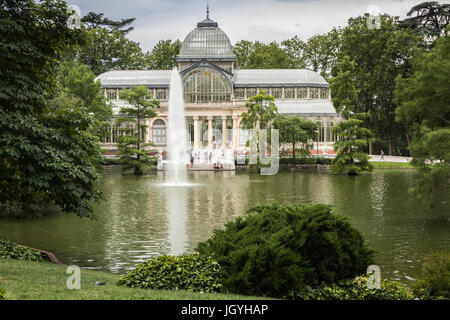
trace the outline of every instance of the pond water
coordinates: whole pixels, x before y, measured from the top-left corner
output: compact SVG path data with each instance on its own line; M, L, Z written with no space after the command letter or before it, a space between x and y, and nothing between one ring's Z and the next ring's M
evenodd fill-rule
M191 252L197 243L210 237L214 229L222 227L225 223L244 213L249 206L276 201L282 204L321 202L333 205L335 212L346 216L363 233L371 247L377 251L376 262L381 267L381 275L407 283L407 277L415 277L420 270L421 257L434 250L450 250L450 229L449 212L427 209L407 191L413 184L413 170L379 170L355 177L332 175L324 171L281 172L273 176L232 172L189 172L189 187L173 187L165 185L165 173L160 172L140 177L124 176L117 172L107 172L102 186L107 200L95 206L97 220L81 219L73 215L57 214L34 220L0 220L0 237L10 239L19 243L53 252L62 262L69 265L74 264L87 269L97 269L117 273L123 273L146 259L163 254L179 254Z

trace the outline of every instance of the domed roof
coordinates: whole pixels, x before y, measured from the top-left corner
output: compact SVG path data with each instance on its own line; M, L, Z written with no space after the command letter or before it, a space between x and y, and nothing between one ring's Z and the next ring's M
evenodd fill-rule
M190 58L188 59L197 58L230 58L235 59L235 57L231 43L227 35L219 28L217 23L211 20L207 17L206 19L198 23L196 28L187 35L182 44L178 58Z

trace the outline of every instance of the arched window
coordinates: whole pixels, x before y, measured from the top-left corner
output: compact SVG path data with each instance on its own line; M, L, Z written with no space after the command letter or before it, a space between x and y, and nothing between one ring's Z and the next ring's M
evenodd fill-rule
M230 101L231 95L231 86L226 76L217 70L207 67L200 67L186 74L184 78L184 97L186 102L197 102L197 103Z
M158 119L153 122L152 129L152 138L154 143L157 144L165 144L166 142L166 125L164 121L160 119Z

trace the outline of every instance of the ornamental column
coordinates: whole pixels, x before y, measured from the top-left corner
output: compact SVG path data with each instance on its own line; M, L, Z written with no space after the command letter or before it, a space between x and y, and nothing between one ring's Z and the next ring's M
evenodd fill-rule
M239 117L237 116L232 116L233 124L232 133L233 133L232 137L233 136L232 140L233 142L233 150L237 150L239 146L239 129L237 125Z
M212 149L213 139L213 118L212 116L208 116L208 148L211 149Z
M226 115L222 115L222 150L225 150L227 147L227 137L228 139L227 132L227 119Z
M194 150L198 150L199 148L199 136L200 132L199 127L199 118L198 116L194 116L193 118L194 122Z

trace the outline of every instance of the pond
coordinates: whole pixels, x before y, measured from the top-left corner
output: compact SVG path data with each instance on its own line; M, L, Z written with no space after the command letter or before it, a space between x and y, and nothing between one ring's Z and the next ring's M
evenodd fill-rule
M380 267L382 276L408 283L408 277L417 277L423 255L434 250L450 250L450 224L448 212L427 209L407 190L413 186L413 170L377 170L355 177L330 174L324 171L281 172L273 176L265 176L236 172L189 172L190 187L172 187L165 185L165 173L160 172L140 177L122 175L117 172L106 172L102 187L107 200L95 206L97 220L81 219L73 215L57 214L34 220L0 220L0 237L7 238L25 245L51 251L65 264L74 264L87 269L97 269L117 273L123 273L146 259L163 254L179 254L191 252L197 243L210 237L214 229L222 227L225 223L244 213L249 206L276 201L283 204L318 202L333 204L335 212L346 216L364 235L371 247L377 251L376 262Z

